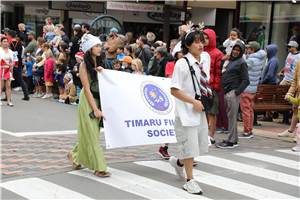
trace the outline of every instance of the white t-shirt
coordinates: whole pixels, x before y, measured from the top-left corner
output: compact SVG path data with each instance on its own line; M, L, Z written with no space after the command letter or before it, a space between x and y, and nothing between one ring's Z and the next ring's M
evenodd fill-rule
M287 57L285 62L284 75L284 80L288 82L289 82L293 81L295 69L297 63L300 59L300 54L299 52L296 54L289 53Z
M195 92L193 84L190 70L186 60L183 58L176 62L174 69L173 75L170 88L176 88L182 91L187 95L195 99ZM179 117L183 126L196 126L200 125L200 114L196 112L192 104L185 102L180 100L175 97L175 116ZM203 63L203 67L204 71L207 75L208 81L210 78L210 63L211 63L209 54L203 51L200 57L200 63L189 53L185 55L188 59L195 71L196 76L200 84L200 64ZM199 95L201 94L196 80L195 81L195 86Z

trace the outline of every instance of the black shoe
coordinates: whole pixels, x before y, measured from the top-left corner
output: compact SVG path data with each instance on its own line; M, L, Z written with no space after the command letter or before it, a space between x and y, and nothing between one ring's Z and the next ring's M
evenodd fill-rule
M253 126L262 126L262 125L257 123L253 123Z
M168 160L170 157L167 150L168 150L168 146L163 147L161 146L158 151L158 154L164 159Z
M30 97L28 96L25 97L21 99L24 100L29 101L30 99Z
M59 95L55 96L52 98L56 99L59 99Z
M65 100L65 104L69 104L70 102L69 98L68 96Z
M7 97L6 97L2 99L0 100L2 101L7 101Z
M214 145L218 148L233 148L238 146L238 144L236 143L231 143L225 140L222 141L224 142L217 143Z
M292 124L288 121L279 121L278 124L284 124L289 125Z
M265 116L261 118L258 118L258 121L263 121L272 122L273 121L272 117L268 118Z
M279 115L279 113L278 112L274 112L272 115L272 116L274 119L278 119Z

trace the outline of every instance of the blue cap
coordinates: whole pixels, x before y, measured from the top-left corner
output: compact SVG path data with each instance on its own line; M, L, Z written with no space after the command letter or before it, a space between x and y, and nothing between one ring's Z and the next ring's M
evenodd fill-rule
M110 32L114 32L118 37L118 30L116 28L112 28L111 30L110 28Z

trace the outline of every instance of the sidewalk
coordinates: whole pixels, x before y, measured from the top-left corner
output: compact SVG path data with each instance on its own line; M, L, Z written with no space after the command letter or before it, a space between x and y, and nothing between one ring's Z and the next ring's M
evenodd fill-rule
M77 135L57 135L55 136L32 136L18 137L1 141L1 163L2 179L27 175L31 175L35 173L52 173L73 170L66 155L73 149L77 142ZM273 122L259 122L263 125L259 127L254 127L254 138L250 139L239 139L239 147L232 149L217 149L214 145L209 148L210 149L209 154L236 153L241 151L246 152L265 149L267 150L289 148L295 146L295 144L291 138L285 138L277 137L277 133L280 133L287 129L289 126L276 123L282 119L278 119ZM160 144L113 149L105 149L105 139L102 132L100 135L100 146L102 147L103 153L108 164L112 163L137 161L144 160L154 160L161 159L157 152ZM169 144L169 154L176 156L178 155L177 144ZM227 138L227 134L215 134L215 138L217 142ZM238 130L243 131L243 123L238 121Z

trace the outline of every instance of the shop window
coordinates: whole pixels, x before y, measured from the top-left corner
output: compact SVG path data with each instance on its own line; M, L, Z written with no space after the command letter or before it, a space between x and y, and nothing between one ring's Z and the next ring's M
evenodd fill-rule
M271 6L271 2L241 2L240 13L239 26L240 30L243 34L243 38L247 41L251 40L252 41L256 41L260 44L262 49L265 49L269 39L268 36L270 24Z
M45 24L45 19L50 16L48 16L42 15L30 15L26 14L25 17L25 24L30 26L32 30L32 31L36 32L36 36L42 36L43 34L43 27L46 23ZM50 15L54 25L59 24L60 22L60 17L51 17Z

